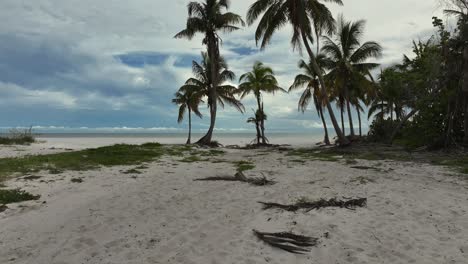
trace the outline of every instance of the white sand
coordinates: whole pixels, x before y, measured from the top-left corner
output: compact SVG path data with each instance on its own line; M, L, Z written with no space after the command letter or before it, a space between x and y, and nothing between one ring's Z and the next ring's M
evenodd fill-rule
M68 172L58 175L39 174L45 182L35 181L12 180L7 183L10 187L19 187L43 197L38 201L10 205L8 210L0 214L0 263L62 264L101 263L143 264L150 263L336 263L468 263L468 181L446 169L422 164L385 161L378 167L394 171L380 172L352 169L345 163L309 161L304 164L291 162L296 157L287 157L283 153L239 150L227 150L226 160L253 160L257 167L246 174L253 176L262 173L278 182L275 186L257 187L237 182L193 182L195 178L235 174L232 164L203 162L187 164L174 161L181 158L166 158L157 163L153 163L140 175L122 174L121 170L135 167L117 167L85 172ZM354 210L328 208L315 211L291 213L274 210L263 211L257 201L289 203L302 196L314 199L340 197L368 197L368 207ZM263 231L288 231L320 238L318 246L305 255L297 255L273 248L256 239L251 229ZM362 175L376 181L363 184L352 180ZM70 178L83 177L84 183L71 183ZM359 165L371 165L379 162L359 161Z

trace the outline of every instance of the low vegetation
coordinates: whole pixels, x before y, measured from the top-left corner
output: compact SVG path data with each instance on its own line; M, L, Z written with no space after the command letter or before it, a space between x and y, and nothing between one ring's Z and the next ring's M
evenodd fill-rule
M36 141L35 138L34 134L32 132L32 128L28 128L30 129L19 130L21 129L14 129L10 130L8 134L3 136L0 136L0 145L28 145L33 143Z
M45 170L51 173L60 173L66 170L78 171L96 169L103 166L132 165L137 165L156 160L164 156L182 156L193 148L189 146L172 146L170 145L164 146L158 143L149 143L141 145L132 145L122 144L78 151L44 155L30 156L0 159L0 181L5 179L16 173L26 174Z
M247 161L244 160L240 161L232 162L235 164L237 172L242 172L254 169L255 167L255 166L251 161Z
M16 203L25 201L36 200L40 198L40 195L33 195L25 191L18 189L10 190L6 190L0 189L0 204L3 204Z

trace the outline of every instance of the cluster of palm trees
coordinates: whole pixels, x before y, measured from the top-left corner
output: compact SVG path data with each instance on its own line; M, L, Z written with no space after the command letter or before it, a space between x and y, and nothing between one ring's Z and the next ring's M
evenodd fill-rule
M329 116L340 145L350 144L350 138L345 136L344 113L347 111L351 137L355 135L352 117L351 107L356 108L360 122L361 102L368 102L373 90L373 83L370 71L379 65L366 61L380 56L382 52L380 45L374 42L361 43L365 21L347 22L341 17L336 22L324 1L342 5L342 0L257 0L250 7L247 14L247 24L251 25L260 19L255 35L257 45L265 49L275 33L289 23L292 28L291 42L293 47L301 52L304 46L309 58L307 63L301 59L298 67L305 72L297 76L289 90L304 88L299 104L299 109L304 111L312 99L323 123L325 132L325 143L330 144L325 118L326 112ZM202 53L202 63L193 62L194 78L189 79L180 89L173 102L180 105L179 122L188 108L189 122L191 127L191 112L200 116L197 105L207 98L211 121L207 134L196 143L203 144L211 144L216 117L218 103L222 106L227 103L234 106L243 113L244 107L236 97L237 94L242 98L251 93L255 96L258 109L254 111L254 116L247 121L256 124L258 145L268 143L265 133L265 125L266 115L262 100L262 93L272 93L284 90L279 86L272 69L259 62L255 63L251 72L242 75L239 80L240 84L238 88L224 83L235 78L220 53L219 48L221 42L219 32L229 33L246 24L239 15L227 11L229 7L229 0L206 0L202 2L192 2L188 4L188 17L186 28L174 37L191 39L197 33L204 34L203 43L207 48L206 53ZM341 128L333 112L332 101L336 103L341 112ZM315 43L317 50L315 54L310 45ZM321 36L324 40L324 45L320 49Z

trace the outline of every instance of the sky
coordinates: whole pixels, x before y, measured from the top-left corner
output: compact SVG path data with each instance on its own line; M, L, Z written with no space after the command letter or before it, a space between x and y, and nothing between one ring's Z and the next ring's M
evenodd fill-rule
M189 40L173 39L174 34L185 28L188 0L1 0L0 5L0 97L0 128L33 126L39 129L89 129L102 128L127 131L139 130L169 132L184 131L188 123L177 124L178 108L170 102L174 94L191 74L191 61L199 59L201 51L205 50L200 37ZM343 14L347 20L365 19L367 23L363 41L378 41L384 48L383 57L377 60L384 67L400 61L404 54L411 54L412 40L425 39L434 34L431 21L433 16L442 16L437 0L343 0L344 6L328 5L335 15ZM268 47L262 51L257 48L254 39L255 24L230 34L220 34L223 41L221 52L226 58L230 68L238 76L250 70L255 61L262 61L273 68L282 87L288 89L298 71L297 64L302 56L290 46L291 29L287 26L277 33ZM269 117L266 127L271 131L295 132L318 131L322 126L320 120L312 105L305 113L297 112L297 102L301 91L287 94L280 93L264 96L265 110ZM249 131L253 129L245 120L254 114L255 102L253 97L246 97L243 101L247 113L241 114L229 106L219 111L216 129L220 131ZM232 0L230 10L244 17L253 0ZM205 131L209 124L209 116L203 104L204 119L193 118L194 131Z

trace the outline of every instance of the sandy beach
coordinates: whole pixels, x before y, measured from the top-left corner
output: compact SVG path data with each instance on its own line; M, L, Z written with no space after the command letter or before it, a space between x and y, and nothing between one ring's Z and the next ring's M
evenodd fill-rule
M468 258L468 181L460 175L444 167L409 162L357 160L357 165L378 167L378 171L352 168L343 161L333 162L308 160L300 162L285 152L273 150L222 149L226 153L214 159L233 161L247 160L255 164L255 168L244 173L250 177L263 175L278 182L271 186L254 186L240 182L202 182L193 180L205 177L235 175L235 167L225 162L201 161L190 163L179 162L182 157L165 157L156 162L147 163L141 174L123 173L136 166L107 167L90 171L66 171L60 174L36 173L42 177L35 180L15 178L4 183L10 188L19 188L41 196L40 200L8 205L9 209L0 214L0 263L68 264L85 263L326 263L465 263ZM368 198L367 207L351 209L342 208L325 208L308 211L289 212L277 210L263 210L259 201L291 204L302 196L313 200L336 198ZM254 236L253 229L265 232L279 232L286 231L318 238L318 244L305 254L293 254L266 244ZM56 147L45 143L24 147L2 148L2 157L63 151L69 148L77 149L76 145ZM81 183L71 182L72 177L82 179Z

